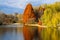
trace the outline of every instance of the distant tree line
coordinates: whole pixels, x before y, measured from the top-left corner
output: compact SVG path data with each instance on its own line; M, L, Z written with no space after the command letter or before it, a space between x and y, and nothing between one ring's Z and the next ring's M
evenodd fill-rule
M0 11L0 25L3 25L15 23L19 20L18 19L15 15L2 13Z

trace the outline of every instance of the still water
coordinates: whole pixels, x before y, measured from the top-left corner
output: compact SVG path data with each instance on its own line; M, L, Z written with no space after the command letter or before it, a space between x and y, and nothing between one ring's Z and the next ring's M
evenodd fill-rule
M7 25L4 27L0 27L0 40L24 40L23 33L23 29L22 28L24 27L17 27L15 24L16 27L13 27L15 25L10 25L8 26ZM9 26L10 26L11 26L10 28ZM19 24L19 26L20 26L20 25Z

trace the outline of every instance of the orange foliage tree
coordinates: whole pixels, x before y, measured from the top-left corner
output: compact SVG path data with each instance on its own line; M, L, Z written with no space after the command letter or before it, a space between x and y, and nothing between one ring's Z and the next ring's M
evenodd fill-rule
M31 4L28 4L25 9L23 16L23 23L25 23L29 20L27 19L34 18L35 18L34 12Z
M28 22L30 20L28 19L35 18L35 15L31 4L28 4L25 9L23 16L23 22L24 24ZM33 39L33 35L30 31L29 33L30 30L27 28L28 27L24 25L23 30L23 32L25 40L32 40Z

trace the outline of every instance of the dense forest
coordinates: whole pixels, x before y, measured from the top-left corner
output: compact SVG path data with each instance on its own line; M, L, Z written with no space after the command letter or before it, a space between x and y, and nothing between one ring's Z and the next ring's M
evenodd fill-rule
M59 19L60 15L60 2L57 2L53 4L45 4L44 7L45 7L44 14L40 17L42 18L40 18L43 23L43 25L50 26L48 27L52 26L56 27L60 22L60 17ZM41 7L40 6L40 8L41 8ZM47 25L47 23L48 23L48 24Z
M18 22L21 23L22 21L21 22L22 16L23 15L18 13L10 14L6 14L2 12L0 12L0 25L5 25L9 24L18 23Z
M43 15L41 15L41 17L42 18L38 19L42 21L42 25L46 26L46 28L42 30L41 35L42 39L45 40L60 40L60 29L59 31L60 27L59 29L60 25L60 2L57 2L53 4L45 4L39 7L42 8L44 5L45 9Z

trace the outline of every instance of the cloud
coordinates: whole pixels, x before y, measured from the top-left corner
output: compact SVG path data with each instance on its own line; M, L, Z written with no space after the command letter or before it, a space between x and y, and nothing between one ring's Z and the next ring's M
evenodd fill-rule
M5 5L18 8L24 8L25 5L27 0L0 0L0 5Z
M45 0L41 1L43 3L41 4L47 3L48 4L56 2L60 2L60 0Z
M56 1L60 1L60 0L0 0L0 5L5 5L18 8L24 9L27 3L30 3L35 6L35 5L39 5L43 3L51 3Z
M39 4L37 3L41 1L39 0L0 0L0 5L5 5L13 7L20 8L24 9L27 3L28 3L35 4L33 3L37 4Z
M59 2L60 2L60 0L55 0Z

